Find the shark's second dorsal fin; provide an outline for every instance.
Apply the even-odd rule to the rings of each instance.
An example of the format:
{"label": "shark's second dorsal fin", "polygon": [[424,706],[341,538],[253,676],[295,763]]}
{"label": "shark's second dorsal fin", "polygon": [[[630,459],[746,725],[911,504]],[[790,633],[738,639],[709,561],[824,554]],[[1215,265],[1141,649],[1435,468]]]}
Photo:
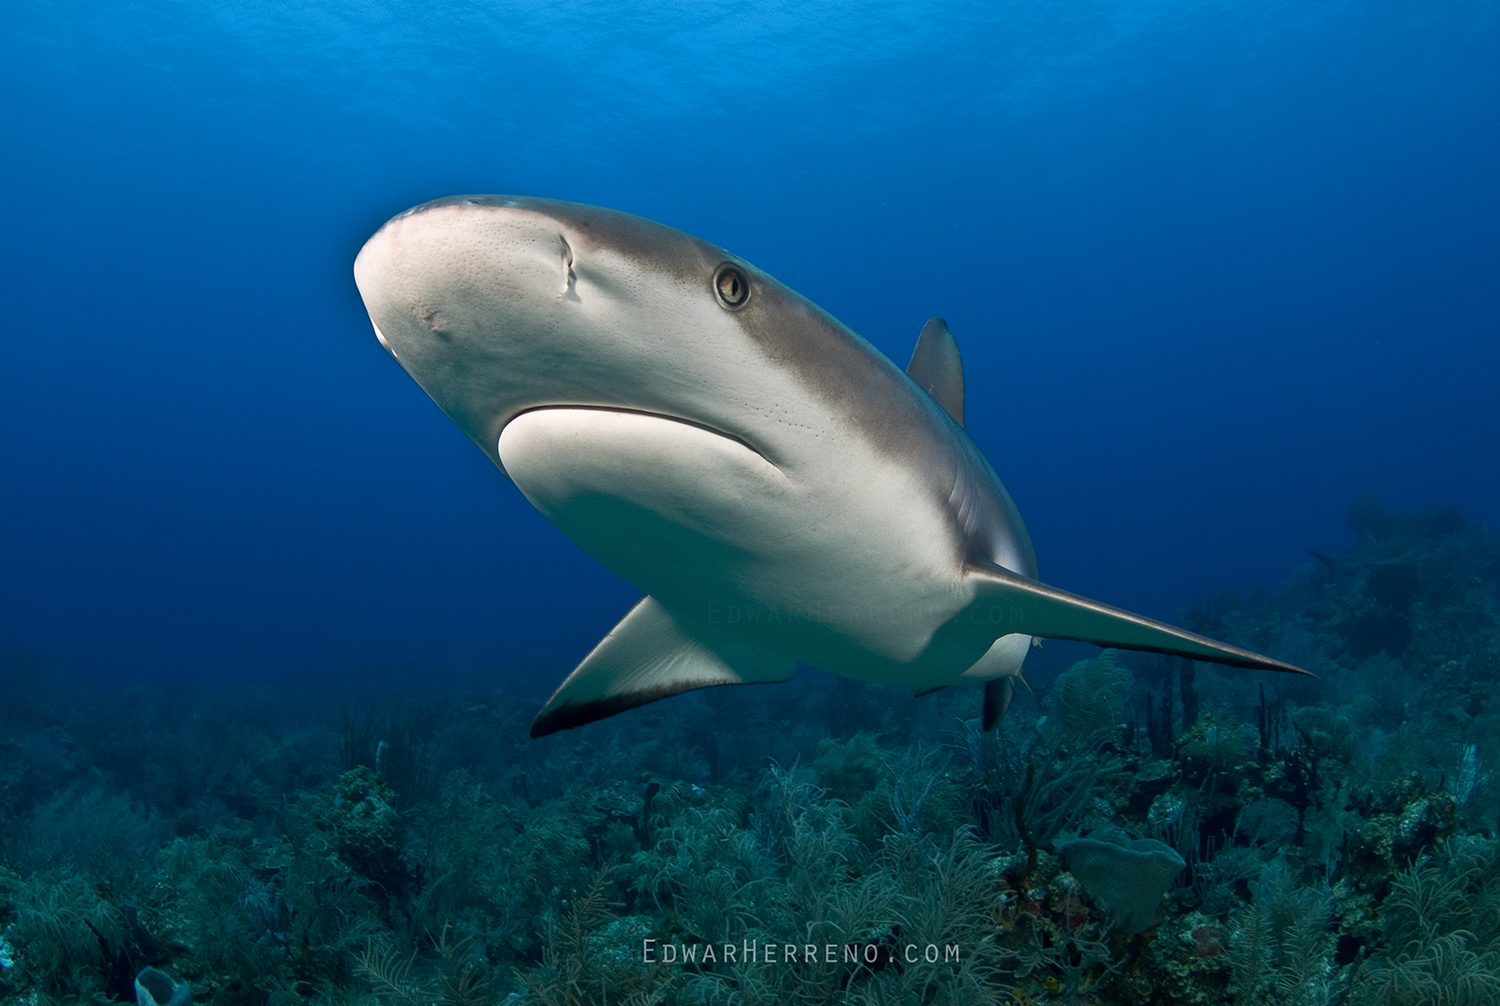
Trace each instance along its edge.
{"label": "shark's second dorsal fin", "polygon": [[909,377],[932,396],[961,427],[964,422],[964,385],[961,359],[955,338],[942,317],[934,317],[928,321],[921,332],[906,371]]}
{"label": "shark's second dorsal fin", "polygon": [[654,701],[694,689],[716,685],[784,682],[791,679],[796,668],[793,660],[727,637],[706,642],[686,633],[676,618],[649,595],[635,606],[562,683],[534,720],[529,734],[534,738],[582,725]]}
{"label": "shark's second dorsal fin", "polygon": [[1310,674],[1301,668],[1136,614],[1054,588],[983,560],[969,559],[967,572],[976,594],[974,602],[941,630],[958,636],[969,646],[989,645],[986,640],[1008,633],[1086,642],[1101,646],[1161,653],[1247,668]]}

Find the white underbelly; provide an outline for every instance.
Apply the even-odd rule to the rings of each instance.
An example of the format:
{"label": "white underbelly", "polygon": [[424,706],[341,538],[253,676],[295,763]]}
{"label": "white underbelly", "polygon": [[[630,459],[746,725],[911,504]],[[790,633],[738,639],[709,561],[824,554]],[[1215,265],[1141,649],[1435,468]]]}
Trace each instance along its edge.
{"label": "white underbelly", "polygon": [[506,425],[497,444],[505,469],[529,501],[578,544],[620,575],[670,608],[680,620],[753,636],[760,645],[843,674],[879,681],[905,679],[902,668],[921,661],[936,629],[968,604],[953,538],[942,510],[907,471],[871,453],[849,449],[806,472],[788,474],[736,439],[675,419],[635,412],[559,407],[527,411]]}

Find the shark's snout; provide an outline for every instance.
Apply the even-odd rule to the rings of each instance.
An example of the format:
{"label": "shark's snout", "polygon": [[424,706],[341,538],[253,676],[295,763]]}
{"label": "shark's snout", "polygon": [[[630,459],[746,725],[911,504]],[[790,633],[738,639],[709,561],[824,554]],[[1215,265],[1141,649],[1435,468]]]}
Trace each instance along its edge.
{"label": "shark's snout", "polygon": [[739,323],[753,313],[753,270],[712,246],[667,227],[614,211],[536,199],[466,196],[435,201],[396,215],[369,239],[355,260],[354,276],[380,343],[498,465],[497,438],[506,423],[528,409],[558,406],[617,408],[679,418],[714,430],[726,427],[717,382],[724,363],[713,349],[742,354],[746,348]]}
{"label": "shark's snout", "polygon": [[379,344],[394,358],[399,359],[393,348],[380,330],[379,325],[372,322],[372,326]]}
{"label": "shark's snout", "polygon": [[383,346],[405,362],[432,344],[434,336],[461,341],[481,335],[491,337],[546,311],[571,287],[575,254],[571,243],[557,222],[538,212],[469,201],[441,201],[396,216],[369,239],[355,260],[355,280]]}

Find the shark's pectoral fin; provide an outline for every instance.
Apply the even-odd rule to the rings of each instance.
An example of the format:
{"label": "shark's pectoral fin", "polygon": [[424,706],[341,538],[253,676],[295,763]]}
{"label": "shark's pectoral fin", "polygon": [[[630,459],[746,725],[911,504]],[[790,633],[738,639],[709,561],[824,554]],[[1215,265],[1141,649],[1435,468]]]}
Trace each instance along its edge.
{"label": "shark's pectoral fin", "polygon": [[684,632],[677,619],[649,595],[636,605],[562,683],[534,720],[529,734],[534,738],[582,725],[682,692],[715,685],[785,682],[793,676],[796,662],[729,637],[697,638]]}
{"label": "shark's pectoral fin", "polygon": [[1241,667],[1307,674],[1305,670],[1274,659],[1054,588],[982,560],[969,560],[967,572],[976,590],[976,600],[943,628],[976,646],[1000,634],[1013,633],[1086,642],[1101,646],[1163,653]]}
{"label": "shark's pectoral fin", "polygon": [[933,317],[923,328],[906,371],[909,377],[935,399],[961,427],[964,423],[964,384],[961,358],[955,338],[943,318]]}

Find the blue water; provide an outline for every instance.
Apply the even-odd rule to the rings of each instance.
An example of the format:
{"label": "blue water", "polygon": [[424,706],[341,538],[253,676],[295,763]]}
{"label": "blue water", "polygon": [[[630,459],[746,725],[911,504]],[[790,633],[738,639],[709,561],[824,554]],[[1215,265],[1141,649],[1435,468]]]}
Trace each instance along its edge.
{"label": "blue water", "polygon": [[1369,486],[1395,507],[1459,505],[1475,523],[1499,527],[1500,35],[1494,3],[1458,0],[778,4],[7,2],[0,10],[0,347],[0,648],[41,653],[95,674],[225,676],[427,659],[486,666],[542,657],[570,666],[637,597],[548,525],[376,345],[349,271],[358,247],[390,214],[454,192],[515,192],[606,205],[656,219],[731,249],[810,297],[903,364],[924,320],[944,314],[961,340],[968,376],[968,428],[1010,487],[1032,531],[1044,580],[1166,619],[1210,590],[1280,584],[1315,549],[1347,549],[1344,505]]}

